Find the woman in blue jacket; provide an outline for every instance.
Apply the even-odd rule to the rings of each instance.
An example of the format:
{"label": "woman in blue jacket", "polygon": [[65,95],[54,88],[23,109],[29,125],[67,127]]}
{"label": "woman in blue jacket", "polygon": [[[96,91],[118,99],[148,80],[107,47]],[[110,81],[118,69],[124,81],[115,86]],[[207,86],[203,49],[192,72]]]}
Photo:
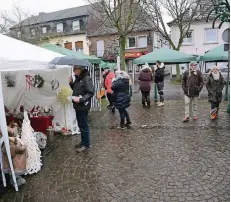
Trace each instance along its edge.
{"label": "woman in blue jacket", "polygon": [[114,104],[115,106],[118,110],[120,114],[120,128],[123,129],[129,128],[131,124],[130,118],[128,113],[126,109],[130,106],[131,99],[130,94],[130,82],[129,84],[130,79],[129,75],[126,72],[122,71],[118,71],[117,70],[115,79],[112,84],[112,89],[115,103]]}

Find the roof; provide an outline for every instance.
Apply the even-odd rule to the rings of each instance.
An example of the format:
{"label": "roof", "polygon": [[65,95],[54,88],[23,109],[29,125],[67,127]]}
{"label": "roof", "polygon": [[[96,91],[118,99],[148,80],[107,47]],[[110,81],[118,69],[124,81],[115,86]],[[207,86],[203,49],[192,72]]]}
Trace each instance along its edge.
{"label": "roof", "polygon": [[[58,11],[47,13],[43,12],[36,16],[32,16],[22,21],[21,26],[25,26],[37,24],[44,23],[52,21],[56,21],[64,19],[77,17],[80,16],[84,16],[88,15],[88,12],[91,5],[85,5],[78,7],[70,8]],[[13,28],[18,26],[16,25]]]}

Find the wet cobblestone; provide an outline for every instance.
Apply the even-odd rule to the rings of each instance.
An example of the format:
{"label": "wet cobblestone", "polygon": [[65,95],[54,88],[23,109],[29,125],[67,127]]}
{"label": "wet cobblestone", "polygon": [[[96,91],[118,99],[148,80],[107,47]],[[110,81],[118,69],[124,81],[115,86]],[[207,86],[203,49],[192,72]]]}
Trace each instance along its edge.
{"label": "wet cobblestone", "polygon": [[209,119],[209,107],[205,101],[201,101],[199,106],[200,114],[198,122],[191,121],[186,124],[182,124],[183,110],[183,101],[167,101],[165,108],[157,108],[153,105],[151,109],[143,109],[138,99],[134,99],[133,106],[129,109],[133,124],[132,129],[123,131],[109,128],[118,124],[118,112],[115,116],[108,112],[92,113],[90,118],[92,139],[91,153],[76,154],[74,146],[80,137],[74,136],[68,137],[58,136],[52,144],[45,151],[44,166],[38,174],[26,177],[27,183],[17,193],[10,189],[0,197],[0,201],[18,202],[22,201],[41,202],[115,202],[174,202],[187,201],[226,202],[230,200],[229,149],[230,138],[229,133],[229,116],[225,113],[225,103],[222,107],[219,119],[212,123]]}

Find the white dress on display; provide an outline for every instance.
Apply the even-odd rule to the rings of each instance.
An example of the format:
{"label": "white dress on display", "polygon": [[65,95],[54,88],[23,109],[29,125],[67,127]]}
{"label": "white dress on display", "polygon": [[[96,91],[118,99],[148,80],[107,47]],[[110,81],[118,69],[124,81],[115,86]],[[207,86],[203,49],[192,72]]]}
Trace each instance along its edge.
{"label": "white dress on display", "polygon": [[27,162],[27,166],[26,164],[27,173],[25,174],[31,174],[29,175],[39,172],[41,169],[42,164],[41,159],[41,152],[38,145],[36,141],[36,137],[33,134],[34,131],[30,124],[30,120],[29,120],[27,112],[24,112],[24,118],[22,126],[22,132],[21,139],[23,143],[27,146],[27,155],[28,153]]}

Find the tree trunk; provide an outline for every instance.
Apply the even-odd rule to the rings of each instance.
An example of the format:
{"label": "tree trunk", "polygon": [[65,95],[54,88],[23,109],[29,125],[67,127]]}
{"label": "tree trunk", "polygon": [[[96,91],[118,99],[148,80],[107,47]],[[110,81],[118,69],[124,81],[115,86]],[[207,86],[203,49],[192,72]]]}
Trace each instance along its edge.
{"label": "tree trunk", "polygon": [[120,66],[121,70],[125,71],[126,70],[125,55],[126,41],[126,36],[120,36]]}
{"label": "tree trunk", "polygon": [[181,78],[180,75],[181,77],[180,72],[180,65],[178,63],[176,66],[176,81],[180,81],[181,79]]}

